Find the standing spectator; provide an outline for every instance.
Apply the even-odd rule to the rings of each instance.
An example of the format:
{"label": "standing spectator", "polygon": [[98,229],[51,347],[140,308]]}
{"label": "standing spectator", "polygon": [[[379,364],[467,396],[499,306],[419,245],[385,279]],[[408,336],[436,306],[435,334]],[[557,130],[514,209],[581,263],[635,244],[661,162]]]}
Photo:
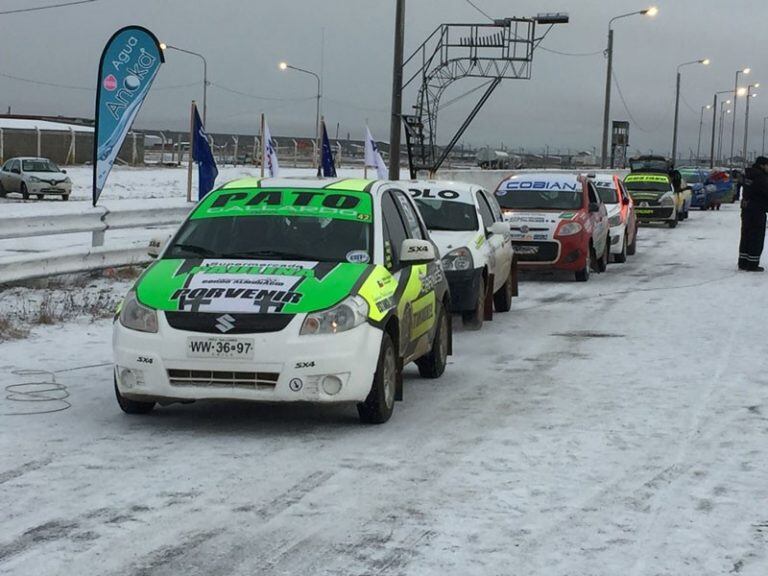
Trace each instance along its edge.
{"label": "standing spectator", "polygon": [[750,271],[765,271],[759,264],[764,245],[766,229],[766,212],[768,212],[768,158],[761,156],[756,159],[753,166],[746,170],[743,181],[743,195],[741,205],[741,236],[738,265],[739,269]]}

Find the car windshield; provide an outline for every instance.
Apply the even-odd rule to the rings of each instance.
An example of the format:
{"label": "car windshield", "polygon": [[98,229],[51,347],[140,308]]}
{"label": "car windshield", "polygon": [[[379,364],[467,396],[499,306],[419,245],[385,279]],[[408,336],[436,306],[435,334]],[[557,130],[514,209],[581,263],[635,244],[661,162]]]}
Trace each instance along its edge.
{"label": "car windshield", "polygon": [[697,172],[693,172],[681,171],[681,175],[686,182],[691,183],[700,183],[703,181],[701,175]]}
{"label": "car windshield", "polygon": [[624,183],[626,187],[630,192],[637,191],[662,192],[668,192],[672,190],[671,184],[669,182],[655,181],[625,181]]}
{"label": "car windshield", "polygon": [[501,189],[496,192],[496,197],[501,207],[505,209],[536,210],[576,210],[582,207],[583,191],[563,190],[551,190],[517,189],[507,190]]}
{"label": "car windshield", "polygon": [[187,220],[176,236],[163,258],[201,258],[316,261],[327,262],[370,262],[372,258],[372,228],[370,223],[313,216],[227,216]]}
{"label": "car windshield", "polygon": [[31,159],[29,160],[22,160],[22,170],[25,172],[46,172],[55,173],[60,172],[59,168],[55,164],[48,160],[44,159]]}
{"label": "car windshield", "polygon": [[475,206],[467,203],[434,199],[415,199],[428,229],[433,230],[462,231],[474,231],[478,230],[478,224]]}
{"label": "car windshield", "polygon": [[599,196],[603,203],[608,204],[617,204],[618,200],[617,191],[609,186],[595,186]]}

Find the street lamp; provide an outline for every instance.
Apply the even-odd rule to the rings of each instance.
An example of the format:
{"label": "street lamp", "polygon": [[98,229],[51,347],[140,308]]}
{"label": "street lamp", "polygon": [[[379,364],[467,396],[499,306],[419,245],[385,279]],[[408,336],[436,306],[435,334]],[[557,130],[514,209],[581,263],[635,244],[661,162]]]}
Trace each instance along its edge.
{"label": "street lamp", "polygon": [[717,110],[718,96],[721,94],[733,94],[733,90],[727,90],[714,93],[712,108],[712,123],[710,147],[710,168],[714,168],[715,160],[715,145],[717,121]]}
{"label": "street lamp", "polygon": [[705,110],[709,110],[711,107],[711,105],[701,106],[700,115],[699,131],[698,135],[697,148],[696,159],[698,164],[700,160],[700,151],[701,139],[703,124],[703,115]]}
{"label": "street lamp", "polygon": [[316,119],[315,126],[316,130],[315,143],[315,157],[313,161],[316,167],[319,165],[318,155],[320,151],[320,116],[321,88],[321,81],[319,75],[311,71],[291,65],[284,61],[279,63],[279,69],[283,71],[292,70],[310,75],[316,79],[317,85],[316,108]]}
{"label": "street lamp", "polygon": [[610,107],[613,51],[613,30],[612,26],[614,21],[624,18],[637,15],[643,15],[653,17],[658,14],[658,8],[653,6],[646,9],[619,15],[610,19],[608,30],[607,60],[606,83],[604,109],[601,160],[601,167],[606,169],[608,156],[608,138]]}
{"label": "street lamp", "polygon": [[160,43],[160,47],[162,51],[173,50],[195,56],[201,59],[203,63],[203,124],[207,127],[206,123],[207,113],[207,88],[209,84],[207,78],[207,62],[205,58],[202,54],[164,43]]}
{"label": "street lamp", "polygon": [[738,95],[740,95],[738,86],[739,76],[741,74],[747,75],[751,72],[751,68],[747,67],[737,71],[735,76],[734,93],[735,97],[734,98],[733,114],[732,127],[731,139],[730,156],[732,162],[733,155],[734,151],[736,110]]}
{"label": "street lamp", "polygon": [[680,98],[681,68],[691,65],[700,64],[706,66],[710,65],[710,60],[706,58],[692,61],[685,62],[677,66],[675,104],[674,121],[673,134],[672,157],[672,164],[676,162],[677,149],[678,129],[679,101]]}
{"label": "street lamp", "polygon": [[747,162],[748,131],[749,123],[749,115],[750,99],[755,97],[758,95],[756,93],[752,93],[752,88],[756,89],[760,87],[760,83],[755,83],[757,84],[752,84],[747,87],[746,95],[747,97],[746,101],[745,122],[745,127],[743,149],[743,161],[746,168]]}
{"label": "street lamp", "polygon": [[731,114],[731,109],[724,110],[724,105],[731,105],[731,100],[724,101],[726,102],[721,102],[720,109],[720,125],[718,141],[718,163],[721,164],[723,163],[722,152],[722,139],[724,130],[723,126],[724,118],[724,114]]}

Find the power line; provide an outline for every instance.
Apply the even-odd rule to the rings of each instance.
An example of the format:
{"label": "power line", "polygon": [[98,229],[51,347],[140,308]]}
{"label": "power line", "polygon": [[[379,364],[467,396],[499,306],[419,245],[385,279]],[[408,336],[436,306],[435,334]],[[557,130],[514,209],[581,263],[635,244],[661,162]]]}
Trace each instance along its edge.
{"label": "power line", "polygon": [[471,0],[464,0],[477,11],[487,18],[488,19],[492,21],[494,21],[494,19],[484,11],[480,8]]}
{"label": "power line", "polygon": [[[63,84],[27,78],[0,72],[0,77],[31,84],[72,90],[95,92],[96,88],[91,87]],[[191,82],[182,84],[155,87],[152,91],[168,90],[191,87],[199,85],[201,82]]]}
{"label": "power line", "polygon": [[301,101],[314,100],[315,96],[310,97],[292,98],[272,97],[260,96],[225,86],[214,82],[210,82],[210,85],[226,92],[253,99],[268,101],[293,101],[297,102]]}
{"label": "power line", "polygon": [[66,2],[55,4],[41,6],[0,11],[0,15],[5,15],[23,13],[46,10],[50,9],[61,8],[96,2],[100,0],[76,0],[74,1]]}
{"label": "power line", "polygon": [[564,56],[575,57],[589,57],[597,55],[604,54],[604,50],[600,50],[591,52],[584,52],[580,53],[559,51],[541,46],[537,46],[538,49],[555,54]]}

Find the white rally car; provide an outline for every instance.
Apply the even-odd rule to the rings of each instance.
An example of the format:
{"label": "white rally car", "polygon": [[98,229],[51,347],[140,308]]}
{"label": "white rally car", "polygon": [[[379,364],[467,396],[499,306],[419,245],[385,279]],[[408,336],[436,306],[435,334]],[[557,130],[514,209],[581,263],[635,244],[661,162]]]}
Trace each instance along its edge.
{"label": "white rally car", "polygon": [[509,225],[504,223],[501,211],[494,197],[478,186],[463,182],[431,181],[411,181],[408,185],[409,191],[418,206],[432,238],[438,248],[451,293],[451,311],[461,313],[464,325],[472,329],[479,329],[485,319],[491,319],[493,306],[499,313],[510,310],[512,298],[517,295],[517,268],[511,243]]}
{"label": "white rally car", "polygon": [[636,254],[638,225],[633,202],[619,176],[615,174],[603,173],[588,176],[594,181],[598,194],[606,207],[610,229],[611,252],[614,262],[621,263],[626,262],[627,256]]}
{"label": "white rally car", "polygon": [[403,365],[415,361],[422,376],[435,379],[443,373],[451,347],[450,298],[446,280],[427,230],[405,188],[398,182],[351,180],[246,179],[229,183],[205,196],[125,298],[114,322],[115,391],[120,408],[129,413],[147,413],[156,405],[204,399],[221,399],[280,402],[356,403],[361,421],[379,424],[388,420],[401,393]]}

